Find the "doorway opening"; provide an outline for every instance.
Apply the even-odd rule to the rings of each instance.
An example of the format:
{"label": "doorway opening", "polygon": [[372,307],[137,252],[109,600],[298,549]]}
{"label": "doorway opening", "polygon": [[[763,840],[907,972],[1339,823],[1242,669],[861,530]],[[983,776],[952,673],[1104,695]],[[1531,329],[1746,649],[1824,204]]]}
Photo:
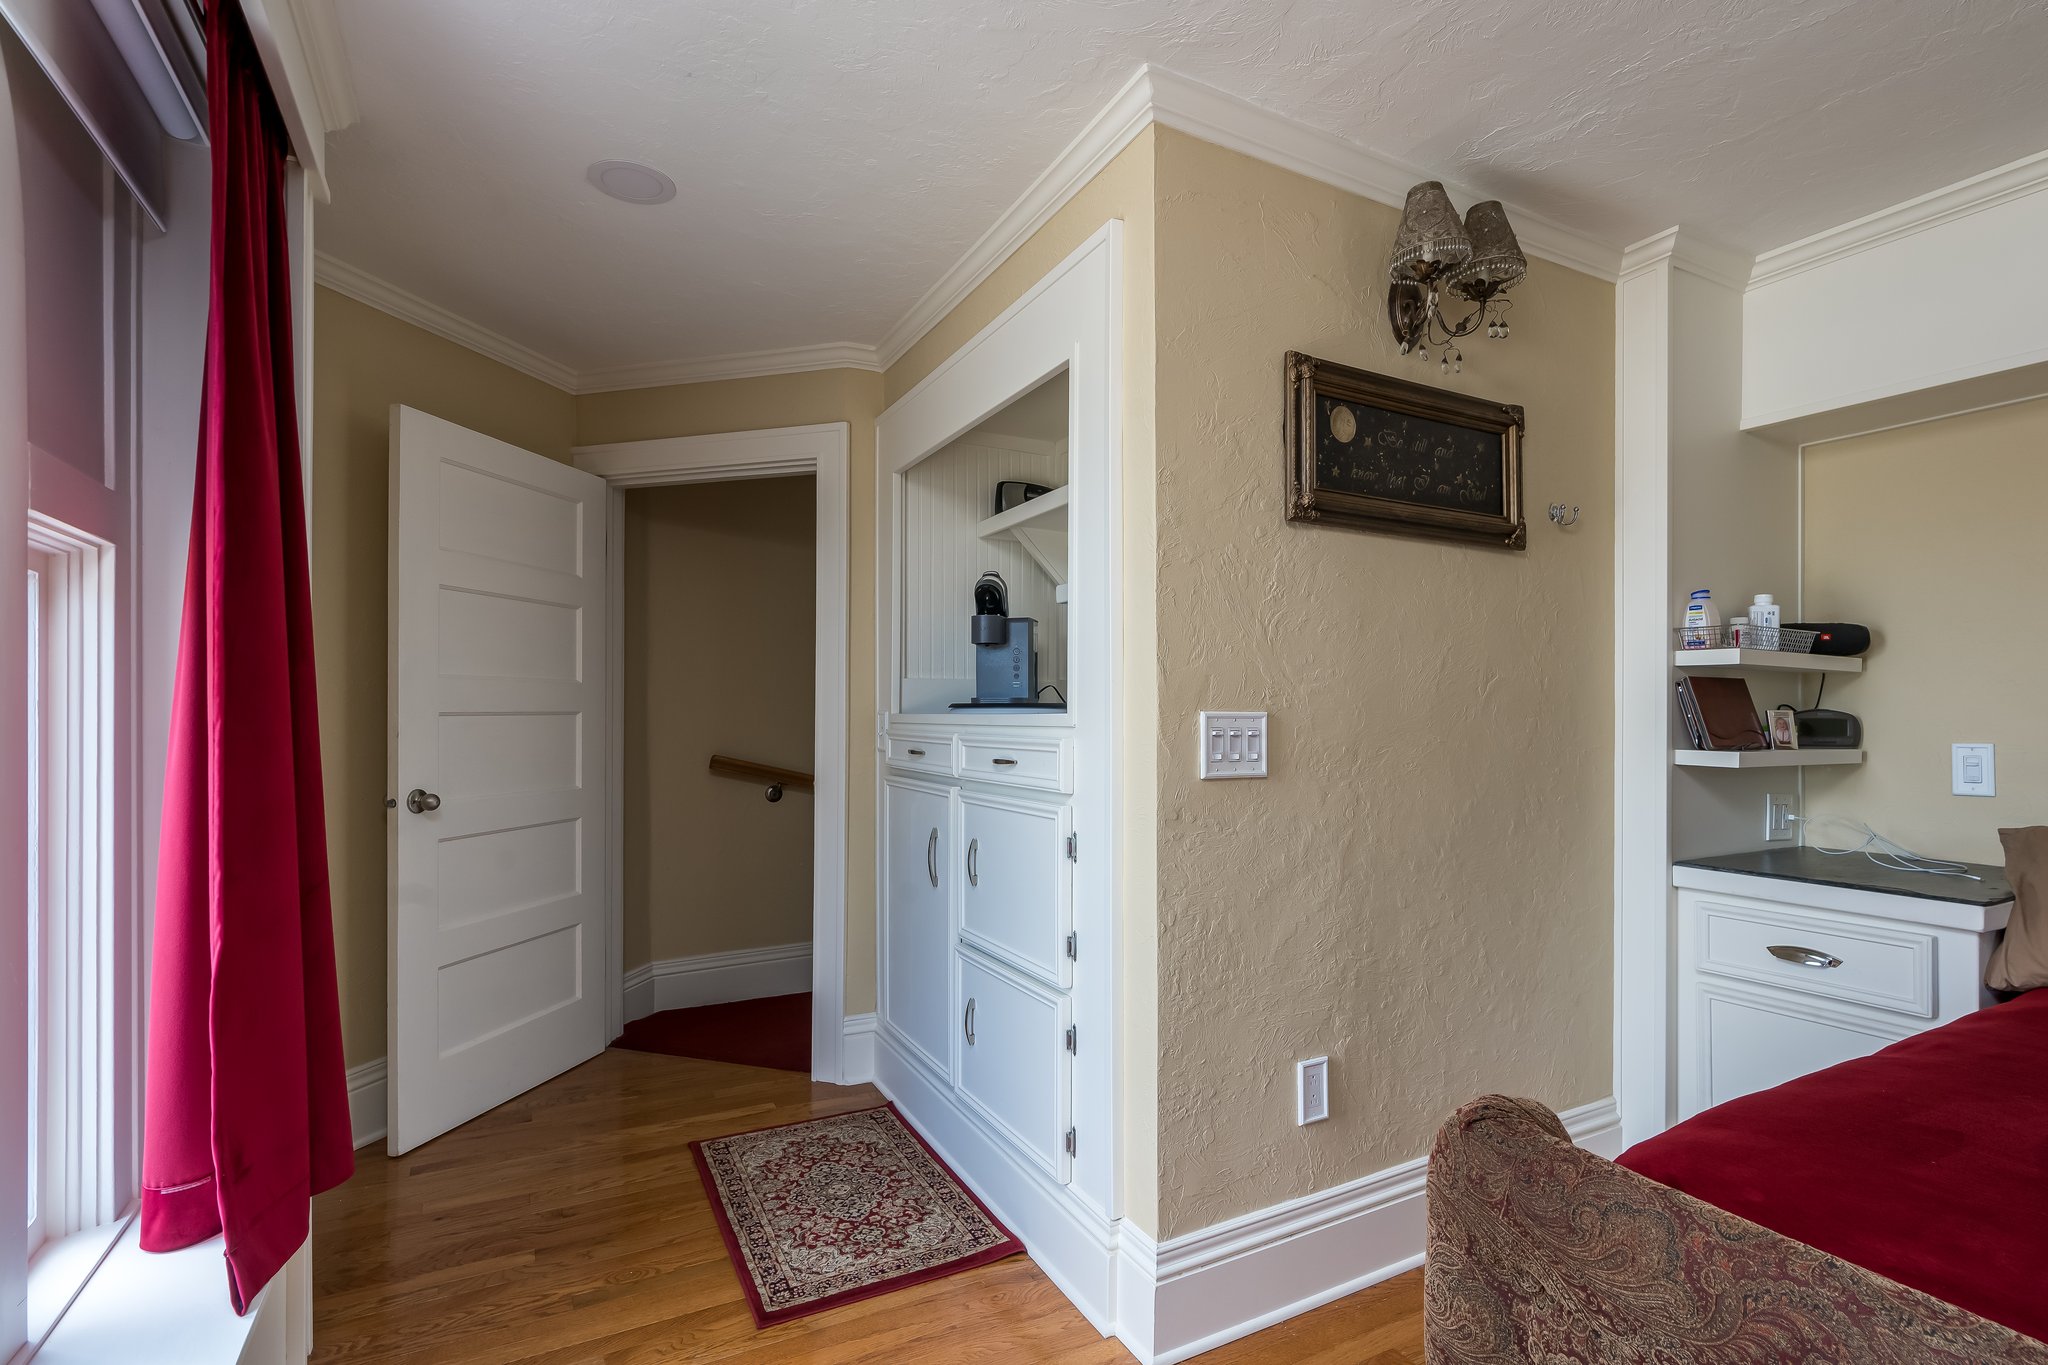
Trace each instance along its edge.
{"label": "doorway opening", "polygon": [[847,1066],[844,985],[847,703],[848,425],[831,424],[582,448],[575,465],[606,480],[613,703],[610,709],[608,931],[609,1035],[632,1045],[757,1065],[804,1064],[813,1079],[841,1084],[866,1079],[864,1065]]}
{"label": "doorway opening", "polygon": [[623,901],[624,1027],[614,1046],[809,1074],[811,1061],[816,529],[814,473],[634,488],[624,493],[623,596],[612,622],[623,643]]}

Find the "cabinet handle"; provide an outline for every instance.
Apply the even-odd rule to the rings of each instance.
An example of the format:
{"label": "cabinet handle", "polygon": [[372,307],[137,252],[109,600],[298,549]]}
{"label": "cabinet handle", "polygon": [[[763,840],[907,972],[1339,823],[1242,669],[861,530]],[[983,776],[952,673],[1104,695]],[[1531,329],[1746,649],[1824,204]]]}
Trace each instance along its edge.
{"label": "cabinet handle", "polygon": [[937,827],[933,827],[930,833],[927,851],[928,873],[931,886],[935,888],[939,887],[939,878],[936,854],[939,832]]}
{"label": "cabinet handle", "polygon": [[967,873],[971,886],[978,886],[978,871],[977,866],[978,844],[978,838],[971,839],[967,854]]}
{"label": "cabinet handle", "polygon": [[1821,951],[1796,945],[1770,945],[1767,950],[1776,958],[1795,965],[1818,969],[1832,969],[1842,965],[1842,959]]}
{"label": "cabinet handle", "polygon": [[926,752],[923,748],[913,748],[907,749],[907,754],[912,757],[924,757]]}
{"label": "cabinet handle", "polygon": [[996,766],[1016,766],[1017,762],[1014,758],[1008,758],[998,757],[991,760],[992,764]]}
{"label": "cabinet handle", "polygon": [[972,1047],[975,1043],[974,1018],[976,1006],[976,999],[969,996],[963,1018],[963,1026],[966,1043]]}

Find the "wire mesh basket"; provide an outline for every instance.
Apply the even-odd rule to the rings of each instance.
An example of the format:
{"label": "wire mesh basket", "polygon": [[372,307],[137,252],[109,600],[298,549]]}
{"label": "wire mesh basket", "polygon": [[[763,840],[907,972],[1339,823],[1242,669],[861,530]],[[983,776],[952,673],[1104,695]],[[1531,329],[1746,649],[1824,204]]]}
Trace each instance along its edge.
{"label": "wire mesh basket", "polygon": [[1696,627],[1681,626],[1673,629],[1674,646],[1679,650],[1741,649],[1801,653],[1811,653],[1819,632],[1782,626],[1761,626],[1745,623]]}

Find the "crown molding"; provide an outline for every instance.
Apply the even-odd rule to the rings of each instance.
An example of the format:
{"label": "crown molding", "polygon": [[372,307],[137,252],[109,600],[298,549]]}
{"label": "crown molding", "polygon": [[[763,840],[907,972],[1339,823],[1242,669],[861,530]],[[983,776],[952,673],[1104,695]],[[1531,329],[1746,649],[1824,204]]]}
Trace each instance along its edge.
{"label": "crown molding", "polygon": [[[1140,73],[1149,80],[1154,121],[1346,191],[1399,209],[1405,205],[1407,190],[1420,181],[1437,178],[1425,170],[1276,113],[1211,86],[1156,66]],[[1611,282],[1619,274],[1621,253],[1615,244],[1584,234],[1508,201],[1504,203],[1524,252]],[[1468,203],[1492,196],[1446,179],[1445,188],[1459,201]]]}
{"label": "crown molding", "polygon": [[315,252],[314,282],[506,365],[565,392],[576,393],[577,374],[568,367],[521,344],[323,252]]}
{"label": "crown molding", "polygon": [[287,0],[298,28],[302,48],[326,131],[337,132],[358,123],[360,115],[346,50],[333,7],[334,0]]}
{"label": "crown molding", "polygon": [[836,369],[850,369],[879,372],[883,369],[876,347],[852,342],[836,342],[806,346],[731,354],[695,360],[638,365],[578,374],[571,392],[585,394]]}
{"label": "crown molding", "polygon": [[[1156,65],[1143,65],[1042,174],[890,330],[878,348],[883,366],[893,365],[1148,126],[1160,124],[1389,206],[1403,207],[1409,187],[1431,177],[1422,170]],[[1620,273],[1622,252],[1613,244],[1576,231],[1513,204],[1506,205],[1526,253],[1613,282]],[[1444,182],[1453,196],[1469,202],[1486,196],[1456,183]]]}
{"label": "crown molding", "polygon": [[1024,192],[886,334],[877,349],[882,367],[892,366],[1091,181],[1153,121],[1153,66],[1142,66]]}
{"label": "crown molding", "polygon": [[2041,152],[1758,255],[1748,287],[1755,288],[2015,200],[2048,189],[2048,152]]}
{"label": "crown molding", "polygon": [[1631,245],[1622,252],[1620,278],[1627,278],[1668,260],[1674,269],[1682,270],[1739,292],[1748,288],[1754,258],[1747,254],[1706,240],[1690,229],[1673,227]]}

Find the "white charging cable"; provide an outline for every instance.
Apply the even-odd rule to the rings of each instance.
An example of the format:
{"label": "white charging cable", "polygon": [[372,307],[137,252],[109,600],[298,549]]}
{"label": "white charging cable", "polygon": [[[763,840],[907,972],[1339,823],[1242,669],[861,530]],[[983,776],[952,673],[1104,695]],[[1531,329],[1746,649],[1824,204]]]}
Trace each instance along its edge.
{"label": "white charging cable", "polygon": [[[1808,817],[1793,815],[1791,819],[1808,825],[1809,837],[1807,846],[1815,852],[1831,856],[1845,856],[1861,853],[1878,866],[1893,870],[1963,878],[1975,881],[1983,881],[1980,875],[1969,872],[1965,863],[1932,858],[1917,853],[1881,835],[1866,823],[1841,816]],[[1841,827],[1862,837],[1850,847],[1832,847],[1812,842],[1810,833],[1816,825]]]}

